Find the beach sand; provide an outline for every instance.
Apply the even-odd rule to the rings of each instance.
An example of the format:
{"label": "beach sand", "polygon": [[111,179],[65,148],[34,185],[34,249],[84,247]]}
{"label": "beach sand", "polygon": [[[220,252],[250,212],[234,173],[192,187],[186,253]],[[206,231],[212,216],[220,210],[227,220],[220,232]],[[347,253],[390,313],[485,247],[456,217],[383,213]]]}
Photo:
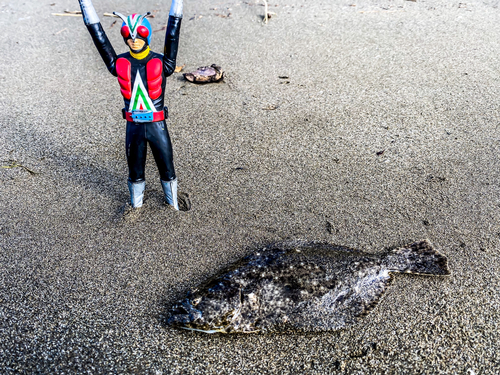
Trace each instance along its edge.
{"label": "beach sand", "polygon": [[[499,59],[500,43],[499,1],[373,0],[308,1],[288,0],[270,3],[271,19],[263,26],[264,7],[255,2],[186,0],[177,65],[185,65],[184,72],[215,63],[227,72],[222,84],[190,85],[178,72],[167,80],[166,96],[179,190],[190,195],[192,210],[178,213],[163,204],[160,182],[152,155],[148,155],[146,200],[142,210],[126,215],[128,198],[123,105],[118,84],[103,64],[80,17],[52,16],[67,10],[78,10],[77,0],[25,1],[1,0],[0,131],[0,361],[1,373],[280,374],[423,374],[491,374],[500,372],[500,256],[500,163]],[[188,290],[265,243],[294,239],[326,241],[372,252],[426,238],[448,257],[452,275],[443,279],[400,274],[374,311],[349,329],[321,334],[211,335],[176,330],[164,325],[168,307]],[[150,1],[94,0],[104,28],[118,53],[127,51],[115,19],[101,16],[105,12],[154,12],[152,49],[161,53],[170,2]]]}

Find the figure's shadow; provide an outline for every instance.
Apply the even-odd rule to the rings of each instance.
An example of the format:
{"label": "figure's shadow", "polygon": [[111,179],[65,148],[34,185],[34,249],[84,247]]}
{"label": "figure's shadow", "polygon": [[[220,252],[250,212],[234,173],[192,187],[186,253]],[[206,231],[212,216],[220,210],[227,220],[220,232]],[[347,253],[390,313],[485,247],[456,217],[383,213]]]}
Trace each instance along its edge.
{"label": "figure's shadow", "polygon": [[[112,156],[103,157],[86,150],[72,148],[71,145],[63,145],[54,138],[47,137],[47,134],[36,130],[32,130],[31,134],[35,138],[34,147],[42,152],[43,157],[29,155],[29,151],[27,156],[34,159],[38,159],[43,167],[41,173],[47,175],[43,169],[57,169],[57,177],[58,183],[66,183],[70,185],[78,185],[84,189],[92,191],[92,194],[99,195],[118,202],[126,202],[128,192],[126,188],[127,170],[127,164],[123,142],[117,142],[116,147],[109,147]],[[119,145],[123,147],[123,150],[118,150]],[[87,142],[84,138],[80,142]]]}

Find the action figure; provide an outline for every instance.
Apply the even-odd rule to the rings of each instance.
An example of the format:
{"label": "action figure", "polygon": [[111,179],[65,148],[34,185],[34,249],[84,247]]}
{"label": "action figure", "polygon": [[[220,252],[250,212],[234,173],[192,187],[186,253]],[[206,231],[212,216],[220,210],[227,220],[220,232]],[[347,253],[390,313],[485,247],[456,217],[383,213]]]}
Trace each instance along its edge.
{"label": "action figure", "polygon": [[175,71],[183,7],[182,0],[172,0],[167,28],[163,55],[150,51],[152,29],[147,17],[149,12],[143,15],[133,14],[127,17],[117,13],[113,13],[123,20],[121,34],[131,51],[117,56],[104,31],[91,0],[79,0],[84,22],[100,54],[110,73],[117,77],[125,103],[123,118],[127,120],[126,135],[126,152],[129,171],[128,185],[130,193],[132,207],[137,208],[142,206],[145,187],[145,166],[147,150],[147,143],[149,143],[159,171],[161,183],[167,203],[178,210],[177,191],[177,181],[173,163],[172,147],[165,120],[168,116],[168,111],[164,104],[165,79]]}

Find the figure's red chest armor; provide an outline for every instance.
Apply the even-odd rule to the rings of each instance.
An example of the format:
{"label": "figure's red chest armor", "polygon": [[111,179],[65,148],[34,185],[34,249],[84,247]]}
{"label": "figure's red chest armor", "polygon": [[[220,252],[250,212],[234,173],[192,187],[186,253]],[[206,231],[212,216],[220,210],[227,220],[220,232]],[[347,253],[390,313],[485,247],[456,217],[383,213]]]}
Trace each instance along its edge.
{"label": "figure's red chest armor", "polygon": [[[146,75],[149,97],[154,100],[160,97],[162,93],[162,80],[163,82],[162,74],[163,66],[162,61],[158,58],[152,58],[146,65]],[[117,59],[116,65],[116,69],[122,94],[125,99],[130,100],[132,95],[132,63],[127,59],[122,57]]]}

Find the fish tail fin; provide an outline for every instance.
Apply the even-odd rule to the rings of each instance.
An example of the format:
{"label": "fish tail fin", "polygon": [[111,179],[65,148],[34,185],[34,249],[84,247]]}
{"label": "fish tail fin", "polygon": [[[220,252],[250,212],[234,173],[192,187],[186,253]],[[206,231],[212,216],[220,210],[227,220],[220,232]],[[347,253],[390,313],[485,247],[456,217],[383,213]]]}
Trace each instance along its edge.
{"label": "fish tail fin", "polygon": [[447,258],[436,250],[428,240],[423,240],[392,250],[388,255],[386,259],[389,271],[405,273],[410,273],[428,275],[450,275]]}

